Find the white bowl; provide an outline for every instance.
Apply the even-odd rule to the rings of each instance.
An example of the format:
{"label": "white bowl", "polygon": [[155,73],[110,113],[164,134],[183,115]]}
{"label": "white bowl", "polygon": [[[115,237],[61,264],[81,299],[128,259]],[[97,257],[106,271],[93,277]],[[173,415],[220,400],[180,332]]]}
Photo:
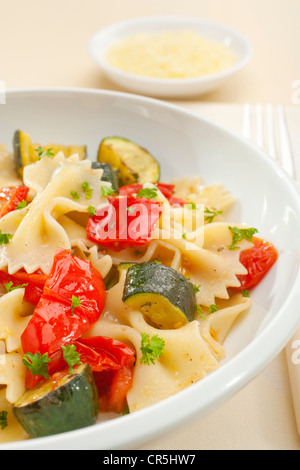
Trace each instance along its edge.
{"label": "white bowl", "polygon": [[259,235],[274,243],[280,253],[278,261],[263,281],[253,292],[254,305],[250,313],[242,317],[235,326],[225,342],[227,357],[218,369],[199,382],[179,393],[146,409],[83,429],[54,436],[0,445],[0,449],[111,449],[134,448],[175,428],[192,419],[199,419],[224,402],[253,379],[282,350],[300,322],[300,198],[298,186],[285,174],[277,164],[252,144],[222,127],[178,107],[147,98],[123,93],[74,89],[8,90],[5,105],[0,106],[0,141],[12,148],[12,137],[15,129],[22,129],[31,134],[33,141],[87,144],[90,159],[95,159],[99,142],[105,136],[120,135],[140,143],[155,155],[162,167],[162,180],[167,182],[169,178],[200,174],[206,184],[221,182],[236,198],[236,204],[229,221],[246,223],[259,229]]}
{"label": "white bowl", "polygon": [[[88,50],[91,57],[109,79],[126,90],[149,96],[163,98],[181,98],[204,94],[220,86],[234,74],[241,70],[250,60],[252,53],[252,48],[248,40],[238,32],[227,26],[206,20],[191,18],[165,16],[167,17],[155,17],[139,18],[110,25],[94,34],[89,43]],[[236,63],[228,69],[222,72],[198,78],[182,79],[166,79],[152,78],[124,72],[109,65],[106,59],[107,52],[112,45],[136,33],[156,33],[164,31],[181,31],[184,30],[191,30],[213,41],[229,45],[237,59]]]}

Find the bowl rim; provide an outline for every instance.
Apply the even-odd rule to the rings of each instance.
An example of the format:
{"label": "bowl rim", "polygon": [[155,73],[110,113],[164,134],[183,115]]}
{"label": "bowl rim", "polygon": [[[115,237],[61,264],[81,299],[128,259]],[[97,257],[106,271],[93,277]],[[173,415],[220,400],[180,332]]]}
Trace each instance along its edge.
{"label": "bowl rim", "polygon": [[[253,53],[253,47],[247,37],[237,30],[227,25],[207,19],[195,18],[187,16],[151,16],[149,17],[142,17],[126,20],[111,24],[95,32],[88,42],[88,52],[93,61],[105,72],[109,75],[117,77],[120,81],[125,79],[142,84],[165,85],[166,87],[175,86],[183,86],[209,83],[214,80],[219,80],[227,77],[237,72],[246,66],[251,60]],[[172,23],[193,24],[198,26],[205,25],[225,32],[233,36],[244,47],[245,51],[243,56],[237,60],[237,62],[228,68],[220,72],[203,76],[191,78],[161,78],[145,76],[123,71],[110,65],[97,54],[98,44],[99,39],[104,38],[108,35],[119,31],[120,30],[141,24],[147,24],[151,25],[168,23]]]}
{"label": "bowl rim", "polygon": [[[83,441],[88,442],[83,448],[112,449],[118,449],[127,448],[147,442],[186,422],[209,413],[217,406],[225,402],[260,373],[264,368],[285,346],[299,325],[300,320],[297,316],[290,313],[288,323],[283,312],[299,311],[300,293],[296,285],[300,280],[300,270],[298,270],[292,289],[277,313],[270,322],[246,347],[215,371],[210,373],[200,384],[205,397],[205,403],[195,408],[195,398],[198,392],[199,382],[151,406],[114,420],[61,434],[35,439],[0,444],[0,450],[23,450],[55,449],[59,448],[70,449],[78,449]],[[278,174],[293,196],[300,212],[300,194],[299,185],[287,175],[281,167],[254,144],[242,136],[220,124],[182,107],[152,98],[121,92],[94,89],[59,87],[59,88],[47,87],[33,88],[17,88],[8,90],[6,95],[17,98],[25,95],[29,96],[43,94],[59,98],[59,95],[72,94],[83,96],[87,94],[128,100],[150,105],[162,107],[182,116],[188,116],[200,122],[205,122],[218,132],[223,132],[251,148]],[[253,351],[262,351],[259,361],[253,361]],[[100,435],[104,442],[100,443],[95,435],[105,427],[105,434]],[[161,422],[161,417],[167,414],[168,418],[167,422]],[[133,434],[128,433],[128,425],[133,429]],[[112,445],[113,439],[117,440],[116,445]],[[225,387],[220,389],[219,382]],[[239,375],[233,372],[239,370]]]}

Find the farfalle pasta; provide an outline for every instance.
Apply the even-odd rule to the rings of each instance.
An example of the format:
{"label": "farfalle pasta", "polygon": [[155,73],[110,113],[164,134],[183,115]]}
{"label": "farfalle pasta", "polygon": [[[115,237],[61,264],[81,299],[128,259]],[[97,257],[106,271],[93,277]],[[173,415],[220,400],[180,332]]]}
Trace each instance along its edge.
{"label": "farfalle pasta", "polygon": [[[235,200],[221,185],[206,186],[199,178],[184,178],[168,184],[157,181],[128,181],[132,160],[128,159],[125,173],[121,156],[114,160],[106,147],[95,163],[75,155],[66,157],[61,150],[54,154],[45,150],[22,168],[22,179],[10,166],[11,156],[2,148],[0,158],[5,160],[5,173],[0,180],[8,187],[27,186],[28,195],[25,201],[9,200],[9,212],[0,219],[0,407],[0,442],[37,437],[74,429],[101,421],[104,411],[114,412],[119,419],[125,411],[132,413],[166,398],[201,380],[219,367],[226,354],[225,340],[238,317],[250,309],[252,302],[248,289],[256,285],[276,260],[276,251],[272,245],[255,237],[257,230],[238,223],[226,221],[226,212]],[[57,418],[57,392],[72,386],[75,380],[79,398],[64,406],[74,408],[74,418],[66,423],[63,406]],[[264,272],[255,277],[254,249],[263,250],[269,254]],[[147,164],[156,163],[147,153]],[[113,173],[115,179],[111,181],[107,175]],[[0,199],[0,204],[7,204],[8,200]]]}

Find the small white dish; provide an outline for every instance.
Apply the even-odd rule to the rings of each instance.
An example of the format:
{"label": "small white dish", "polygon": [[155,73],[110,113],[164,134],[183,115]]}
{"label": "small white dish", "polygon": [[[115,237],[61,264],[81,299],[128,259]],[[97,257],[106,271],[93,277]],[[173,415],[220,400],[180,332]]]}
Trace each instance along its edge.
{"label": "small white dish", "polygon": [[216,371],[184,390],[156,404],[136,412],[74,431],[48,437],[4,444],[0,444],[0,450],[87,450],[135,448],[176,428],[190,420],[200,419],[222,404],[258,375],[284,347],[298,326],[300,319],[299,305],[300,301],[300,198],[299,187],[282,169],[278,164],[247,140],[200,116],[173,105],[146,97],[109,91],[86,89],[52,89],[7,90],[5,106],[0,106],[0,142],[6,144],[12,151],[12,137],[16,129],[22,129],[30,134],[35,142],[47,142],[54,141],[67,144],[86,144],[89,158],[95,161],[99,144],[102,138],[113,135],[123,136],[141,144],[153,154],[161,164],[161,182],[168,182],[173,178],[200,175],[205,184],[221,183],[236,198],[236,203],[227,220],[242,222],[259,229],[259,236],[273,242],[279,253],[278,261],[267,276],[251,294],[254,304],[250,312],[237,322],[225,342],[226,359]]}
{"label": "small white dish", "polygon": [[[88,46],[89,53],[94,62],[99,66],[107,77],[116,84],[128,91],[159,98],[186,98],[207,93],[217,88],[239,71],[248,63],[252,55],[252,47],[247,38],[230,27],[207,20],[184,17],[155,17],[139,18],[110,25],[94,34],[90,40]],[[192,31],[212,41],[228,46],[236,57],[236,62],[229,68],[221,72],[196,78],[175,78],[169,79],[153,78],[125,72],[109,65],[106,59],[107,53],[111,46],[135,34],[142,33],[154,33],[178,31]]]}

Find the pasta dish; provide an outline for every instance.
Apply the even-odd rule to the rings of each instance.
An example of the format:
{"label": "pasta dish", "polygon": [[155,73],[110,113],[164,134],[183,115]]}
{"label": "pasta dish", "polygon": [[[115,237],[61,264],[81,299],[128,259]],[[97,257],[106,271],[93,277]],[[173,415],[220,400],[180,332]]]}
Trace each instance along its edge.
{"label": "pasta dish", "polygon": [[125,413],[133,413],[179,392],[218,368],[226,355],[224,342],[236,319],[251,308],[251,291],[261,280],[277,259],[277,252],[272,244],[257,237],[258,229],[232,221],[226,221],[228,211],[234,202],[232,195],[218,183],[208,186],[198,177],[184,177],[169,183],[160,181],[159,163],[147,150],[126,138],[111,137],[101,140],[96,162],[86,159],[86,147],[34,144],[27,133],[18,130],[14,137],[14,151],[12,155],[2,146],[0,151],[0,443],[55,434],[91,425],[102,420],[105,413],[113,413],[118,417]]}

